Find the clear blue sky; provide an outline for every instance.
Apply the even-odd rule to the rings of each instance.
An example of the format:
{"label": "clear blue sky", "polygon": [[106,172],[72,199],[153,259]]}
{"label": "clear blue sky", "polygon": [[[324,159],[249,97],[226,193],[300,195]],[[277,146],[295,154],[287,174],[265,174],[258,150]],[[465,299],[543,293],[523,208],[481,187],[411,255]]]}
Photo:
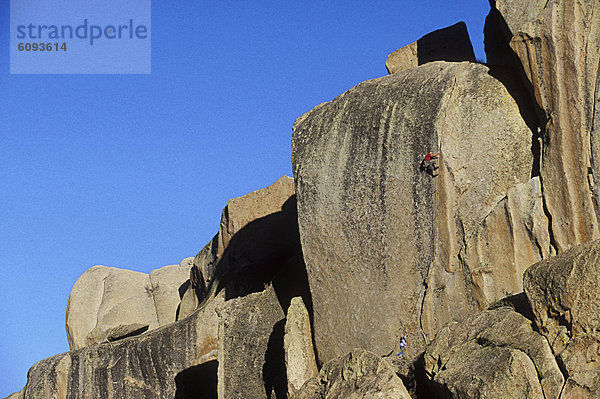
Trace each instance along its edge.
{"label": "clear blue sky", "polygon": [[9,2],[0,3],[0,162],[0,270],[0,398],[24,387],[28,368],[39,360],[69,350],[64,327],[67,298],[76,279],[91,266],[101,264],[146,272],[194,255],[216,234],[221,211],[228,199],[267,186],[284,174],[291,175],[291,128],[295,119],[321,102],[328,101],[361,81],[386,75],[385,62],[387,54],[433,30],[465,20],[478,58],[483,58],[483,22],[489,8],[488,0],[426,1],[239,1],[200,2],[190,0],[152,1],[152,73],[148,75],[9,75]]}

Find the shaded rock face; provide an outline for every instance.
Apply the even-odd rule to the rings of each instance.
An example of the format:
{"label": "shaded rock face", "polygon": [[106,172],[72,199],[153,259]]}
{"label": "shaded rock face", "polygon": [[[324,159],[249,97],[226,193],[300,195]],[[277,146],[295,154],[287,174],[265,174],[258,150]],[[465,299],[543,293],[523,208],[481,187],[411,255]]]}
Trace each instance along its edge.
{"label": "shaded rock face", "polygon": [[[425,349],[426,335],[433,336],[447,321],[457,320],[520,288],[520,275],[512,276],[529,265],[512,266],[507,270],[496,268],[488,281],[501,276],[512,285],[474,294],[478,289],[472,275],[483,267],[480,258],[500,258],[500,254],[463,256],[471,240],[481,233],[480,225],[516,185],[528,183],[532,167],[531,134],[521,117],[517,106],[502,84],[490,76],[485,65],[435,62],[360,84],[329,103],[320,105],[295,121],[293,140],[293,164],[297,190],[300,234],[314,305],[315,342],[320,362],[346,353],[354,347],[363,347],[382,355],[390,352],[406,331],[415,339],[407,351],[410,357]],[[441,151],[441,174],[434,179],[417,169],[427,150]],[[518,255],[517,261],[529,262],[542,256],[533,236],[518,250],[532,255]],[[536,195],[533,189],[529,197],[514,194],[515,209],[535,207]],[[509,230],[508,219],[499,217],[494,231]],[[523,223],[543,225],[543,220],[532,221],[523,216]],[[510,245],[519,246],[512,236]],[[546,239],[540,231],[539,241]]]}
{"label": "shaded rock face", "polygon": [[187,279],[191,265],[192,258],[186,258],[178,265],[171,265],[155,270],[148,274],[104,266],[95,266],[89,269],[76,281],[70,295],[66,312],[66,326],[68,339],[71,350],[77,349],[100,342],[113,341],[159,327],[174,322],[179,300],[179,289]]}
{"label": "shaded rock face", "polygon": [[470,61],[475,62],[476,60],[465,22],[460,22],[454,25],[434,31],[424,36],[418,40],[391,53],[388,57],[386,62],[386,66],[388,73],[392,74],[406,69],[413,68],[426,63],[436,61],[447,61],[451,62]]}
{"label": "shaded rock face", "polygon": [[504,33],[504,42],[510,42],[510,49],[520,62],[518,68],[525,79],[540,109],[539,116],[543,139],[541,151],[541,174],[545,205],[551,218],[554,244],[559,252],[577,244],[599,238],[598,217],[599,194],[595,186],[599,180],[600,164],[598,158],[600,143],[598,136],[597,107],[599,99],[600,31],[600,9],[596,1],[532,0],[528,1],[498,0],[493,10],[495,26],[504,25],[504,29],[496,29]]}
{"label": "shaded rock face", "polygon": [[569,376],[562,397],[567,398],[591,398],[600,396],[600,294],[598,290],[600,283],[600,274],[597,269],[600,262],[600,240],[577,246],[559,255],[537,263],[527,270],[524,277],[524,287],[532,308],[537,329],[548,339],[552,349]]}
{"label": "shaded rock face", "polygon": [[411,399],[401,380],[395,373],[392,367],[382,358],[370,352],[360,349],[356,349],[346,355],[332,360],[323,365],[319,375],[308,380],[300,390],[291,399],[357,399],[361,398],[368,399],[382,398],[391,399]]}
{"label": "shaded rock face", "polygon": [[546,339],[532,329],[530,321],[506,306],[497,309],[485,311],[470,317],[460,323],[453,322],[443,329],[425,352],[425,372],[431,380],[429,388],[431,397],[458,398],[473,398],[477,397],[496,398],[558,398],[565,381]]}
{"label": "shaded rock face", "polygon": [[[270,281],[278,268],[284,268],[301,283],[307,286],[298,233],[296,203],[293,179],[285,175],[268,187],[229,201],[222,214],[219,232],[199,253],[194,260],[193,274],[197,276],[190,279],[189,292],[185,293],[180,307],[179,318],[184,317],[201,304],[204,299],[215,295],[218,290],[227,287],[227,298],[233,297],[263,290],[265,282]],[[252,279],[233,277],[237,274],[243,274],[252,269],[257,273]],[[302,294],[306,303],[310,303],[310,297],[307,290]],[[229,280],[237,281],[237,285],[226,285]],[[261,270],[262,275],[257,274]]]}
{"label": "shaded rock face", "polygon": [[292,299],[286,316],[284,340],[285,366],[287,378],[288,396],[291,397],[295,392],[299,390],[306,381],[318,374],[318,370],[314,352],[312,337],[312,332],[309,315],[301,297],[296,297]]}

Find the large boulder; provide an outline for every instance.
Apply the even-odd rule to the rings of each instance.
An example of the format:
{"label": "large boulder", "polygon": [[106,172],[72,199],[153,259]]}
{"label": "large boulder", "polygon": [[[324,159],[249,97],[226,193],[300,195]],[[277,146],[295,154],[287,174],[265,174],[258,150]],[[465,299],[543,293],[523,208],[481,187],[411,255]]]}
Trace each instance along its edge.
{"label": "large boulder", "polygon": [[460,22],[451,26],[437,30],[426,35],[418,40],[403,47],[393,52],[387,57],[386,66],[388,73],[392,74],[406,69],[413,68],[428,62],[437,61],[447,61],[451,62],[470,61],[475,62],[476,60],[465,22]]}
{"label": "large boulder", "polygon": [[[314,304],[315,344],[320,362],[339,356],[356,347],[362,347],[381,355],[389,353],[407,331],[414,342],[406,351],[411,357],[425,349],[427,341],[449,321],[463,319],[466,314],[487,308],[490,303],[520,289],[521,270],[544,255],[534,238],[521,242],[515,237],[507,244],[515,246],[514,252],[533,254],[516,256],[514,261],[521,264],[493,268],[492,282],[498,277],[498,286],[489,293],[472,294],[478,289],[472,278],[472,272],[487,266],[478,259],[503,257],[505,248],[498,247],[498,253],[467,257],[463,255],[470,241],[482,233],[480,226],[503,199],[514,204],[505,212],[520,212],[524,207],[534,209],[537,196],[532,188],[529,198],[516,194],[507,199],[510,190],[529,181],[533,163],[531,151],[532,134],[522,119],[517,105],[504,86],[490,75],[487,67],[478,64],[434,62],[360,84],[328,103],[320,105],[296,121],[293,136],[293,164],[298,202],[300,235]],[[427,150],[441,151],[440,175],[433,179],[418,168]],[[511,221],[530,223],[530,219],[512,214],[496,223],[494,230],[512,231]]]}
{"label": "large boulder", "polygon": [[554,353],[569,375],[562,398],[591,398],[600,396],[600,293],[597,289],[600,285],[600,240],[576,246],[555,257],[549,258],[532,266],[526,271],[524,279],[524,288],[532,308],[537,329],[548,339]]}
{"label": "large boulder", "polygon": [[106,341],[114,341],[132,335],[138,334],[174,322],[181,295],[180,290],[189,276],[193,258],[186,258],[178,265],[165,266],[149,274],[99,265],[89,269],[76,281],[70,294],[66,312],[66,327],[68,340],[71,350]]}
{"label": "large boulder", "polygon": [[66,313],[66,326],[68,339],[71,351],[109,339],[109,332],[113,333],[112,341],[119,337],[114,336],[115,331],[124,331],[126,335],[134,330],[138,330],[144,325],[151,329],[158,327],[158,322],[152,292],[152,285],[148,274],[98,265],[89,269],[76,281],[69,297]]}
{"label": "large boulder", "polygon": [[291,399],[374,399],[378,398],[393,399],[411,399],[401,380],[387,361],[372,353],[362,349],[355,349],[346,355],[332,360],[324,364],[318,375],[308,380],[298,392]]}
{"label": "large boulder", "polygon": [[285,398],[287,389],[283,342],[285,315],[278,301],[273,287],[269,286],[264,292],[254,293],[227,301],[225,306],[219,309],[219,330],[220,334],[218,354],[219,371],[218,386],[219,398]]}
{"label": "large boulder", "polygon": [[600,204],[600,192],[595,186],[600,180],[599,102],[600,98],[600,8],[597,1],[533,0],[496,0],[486,24],[489,32],[497,32],[498,42],[510,43],[499,56],[496,52],[497,46],[491,46],[488,52],[488,59],[501,61],[510,58],[509,51],[518,58],[519,65],[508,62],[518,74],[523,76],[537,104],[541,136],[541,174],[545,205],[551,221],[554,245],[559,252],[577,244],[600,238],[600,233],[597,208]]}
{"label": "large boulder", "polygon": [[489,398],[558,399],[564,382],[562,374],[546,340],[543,336],[533,331],[529,320],[507,307],[492,309],[470,317],[460,323],[452,322],[442,330],[425,352],[425,373],[431,380],[429,388],[432,396],[448,398]]}

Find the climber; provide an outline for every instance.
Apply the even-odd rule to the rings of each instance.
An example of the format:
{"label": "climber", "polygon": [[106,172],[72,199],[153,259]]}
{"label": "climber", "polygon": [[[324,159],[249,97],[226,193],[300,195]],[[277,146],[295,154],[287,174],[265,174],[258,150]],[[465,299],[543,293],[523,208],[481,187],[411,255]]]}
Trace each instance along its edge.
{"label": "climber", "polygon": [[421,170],[427,170],[431,175],[433,177],[437,176],[436,172],[435,174],[435,170],[437,170],[439,166],[435,164],[434,159],[438,159],[439,153],[434,154],[430,151],[429,151],[422,162],[421,166]]}
{"label": "climber", "polygon": [[405,357],[404,351],[407,344],[406,340],[407,336],[408,335],[404,335],[401,339],[400,344],[400,352],[397,353],[397,356],[403,355],[402,356],[404,359]]}

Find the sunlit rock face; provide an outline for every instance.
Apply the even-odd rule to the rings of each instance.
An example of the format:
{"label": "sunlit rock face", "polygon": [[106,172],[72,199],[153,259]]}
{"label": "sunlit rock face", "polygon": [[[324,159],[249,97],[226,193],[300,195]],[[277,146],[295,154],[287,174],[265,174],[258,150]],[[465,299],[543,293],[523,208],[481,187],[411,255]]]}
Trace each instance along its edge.
{"label": "sunlit rock face", "polygon": [[[505,248],[471,251],[465,256],[468,246],[482,234],[482,224],[504,200],[513,203],[487,229],[510,231],[508,214],[523,207],[535,208],[536,193],[506,195],[510,190],[529,181],[533,162],[531,147],[532,134],[520,115],[517,105],[503,84],[491,76],[487,67],[478,64],[435,62],[362,83],[328,103],[320,105],[295,121],[293,140],[293,163],[298,201],[300,235],[314,304],[315,343],[320,361],[326,361],[360,346],[379,354],[388,354],[406,331],[413,335],[409,353],[416,354],[424,348],[428,336],[432,338],[447,321],[458,320],[508,294],[520,291],[522,270],[543,256],[532,238],[520,243],[509,232],[506,247],[516,246],[510,265],[485,265],[482,260],[503,258]],[[433,178],[419,170],[420,161],[428,150],[441,153],[439,176]],[[488,290],[481,281],[498,282],[498,287]]]}

